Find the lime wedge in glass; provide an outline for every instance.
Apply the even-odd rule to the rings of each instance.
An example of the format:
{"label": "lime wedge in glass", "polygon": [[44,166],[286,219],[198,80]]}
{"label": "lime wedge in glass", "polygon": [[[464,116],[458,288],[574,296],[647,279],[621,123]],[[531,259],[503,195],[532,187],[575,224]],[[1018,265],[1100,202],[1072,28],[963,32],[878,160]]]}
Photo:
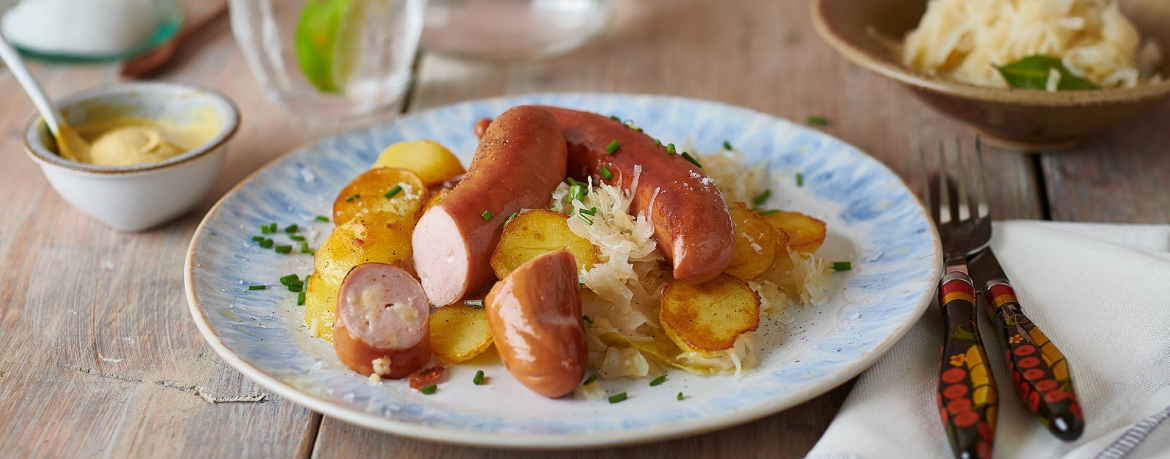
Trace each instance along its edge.
{"label": "lime wedge in glass", "polygon": [[360,58],[361,29],[364,21],[365,0],[309,0],[304,4],[295,34],[295,51],[298,62],[308,81],[321,92],[343,92]]}

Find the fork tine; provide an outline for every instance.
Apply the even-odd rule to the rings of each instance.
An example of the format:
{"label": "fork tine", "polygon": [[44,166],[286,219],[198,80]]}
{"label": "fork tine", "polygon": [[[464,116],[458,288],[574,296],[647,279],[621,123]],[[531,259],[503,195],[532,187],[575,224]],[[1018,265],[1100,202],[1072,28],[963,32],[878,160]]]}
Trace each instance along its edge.
{"label": "fork tine", "polygon": [[931,216],[934,222],[938,222],[938,214],[937,210],[932,204],[932,200],[931,196],[932,192],[928,171],[926,164],[925,151],[921,143],[918,147],[919,157],[919,170],[921,182],[921,197],[925,207]]}
{"label": "fork tine", "polygon": [[956,171],[958,182],[958,186],[956,199],[957,209],[955,213],[957,220],[962,221],[968,220],[972,217],[971,213],[972,209],[969,204],[971,195],[968,194],[966,183],[966,174],[962,149],[961,138],[955,138],[956,150]]}
{"label": "fork tine", "polygon": [[977,201],[974,206],[977,212],[979,218],[989,217],[989,204],[987,194],[987,188],[985,176],[983,170],[983,160],[981,142],[980,136],[976,135],[975,140],[975,154],[976,158],[975,162],[977,185]]}
{"label": "fork tine", "polygon": [[938,179],[939,186],[938,193],[938,201],[939,214],[937,220],[938,224],[944,224],[957,220],[956,210],[951,207],[948,178],[948,170],[945,152],[945,146],[942,140],[940,140],[938,154],[939,158]]}

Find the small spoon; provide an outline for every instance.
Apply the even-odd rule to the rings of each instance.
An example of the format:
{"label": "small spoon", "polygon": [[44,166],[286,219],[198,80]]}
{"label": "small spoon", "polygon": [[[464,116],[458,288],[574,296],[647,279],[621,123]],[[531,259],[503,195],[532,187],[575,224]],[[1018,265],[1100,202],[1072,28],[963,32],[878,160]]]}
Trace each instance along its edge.
{"label": "small spoon", "polygon": [[88,157],[89,144],[76,133],[65,121],[60,111],[51,101],[25,65],[19,54],[4,37],[0,34],[0,58],[7,66],[32,101],[53,134],[57,144],[59,155],[68,160],[77,161]]}
{"label": "small spoon", "polygon": [[177,34],[169,41],[152,50],[139,55],[126,62],[120,72],[121,76],[129,78],[140,78],[148,76],[162,69],[171,63],[176,51],[187,43],[194,36],[227,15],[229,6],[225,3],[215,8],[213,12],[193,23],[185,24]]}

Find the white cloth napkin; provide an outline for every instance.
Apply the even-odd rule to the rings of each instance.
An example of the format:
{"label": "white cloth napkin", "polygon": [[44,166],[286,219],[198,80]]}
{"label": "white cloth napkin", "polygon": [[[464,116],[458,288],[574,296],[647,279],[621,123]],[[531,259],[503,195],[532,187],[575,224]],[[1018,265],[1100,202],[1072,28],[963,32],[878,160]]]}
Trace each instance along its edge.
{"label": "white cloth napkin", "polygon": [[[1002,348],[991,322],[981,315],[980,329],[1000,395],[994,456],[998,458],[1170,458],[1170,424],[1157,427],[1170,416],[1170,226],[1085,224],[1024,221],[996,222],[991,245],[1014,286],[1024,311],[1066,355],[1086,420],[1085,432],[1079,440],[1066,444],[1050,434],[1021,404],[1002,358]],[[947,458],[951,455],[935,403],[938,361],[943,332],[939,311],[933,305],[909,335],[878,363],[861,376],[830,427],[808,455],[808,459],[868,459]]]}

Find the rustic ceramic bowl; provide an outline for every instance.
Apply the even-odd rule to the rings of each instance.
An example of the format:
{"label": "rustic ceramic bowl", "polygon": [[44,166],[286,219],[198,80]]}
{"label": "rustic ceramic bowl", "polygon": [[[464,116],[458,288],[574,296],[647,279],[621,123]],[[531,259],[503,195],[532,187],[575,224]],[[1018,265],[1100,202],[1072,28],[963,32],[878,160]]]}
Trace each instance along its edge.
{"label": "rustic ceramic bowl", "polygon": [[160,162],[128,166],[98,166],[64,159],[56,153],[56,145],[39,115],[29,122],[24,135],[26,152],[41,168],[46,178],[61,197],[78,209],[102,223],[122,231],[137,232],[157,226],[181,215],[195,207],[213,186],[226,156],[226,146],[239,124],[238,110],[226,96],[208,89],[182,83],[126,83],[101,87],[66,97],[59,102],[67,122],[76,127],[95,117],[118,116],[171,120],[175,122],[219,122],[217,135],[202,145]]}
{"label": "rustic ceramic bowl", "polygon": [[[1150,109],[1170,96],[1170,80],[1129,88],[1049,93],[1045,91],[980,87],[952,81],[903,66],[878,36],[898,40],[915,27],[925,10],[927,0],[815,0],[812,11],[813,21],[820,37],[847,60],[861,67],[902,84],[923,101],[943,113],[963,122],[990,142],[1009,148],[1030,151],[1054,150],[1070,147],[1084,140],[1086,136],[1129,120]],[[1120,0],[1122,10],[1137,25],[1143,36],[1153,39],[1166,51],[1170,50],[1170,3],[1164,0]],[[1160,68],[1163,76],[1170,77],[1170,55]]]}

